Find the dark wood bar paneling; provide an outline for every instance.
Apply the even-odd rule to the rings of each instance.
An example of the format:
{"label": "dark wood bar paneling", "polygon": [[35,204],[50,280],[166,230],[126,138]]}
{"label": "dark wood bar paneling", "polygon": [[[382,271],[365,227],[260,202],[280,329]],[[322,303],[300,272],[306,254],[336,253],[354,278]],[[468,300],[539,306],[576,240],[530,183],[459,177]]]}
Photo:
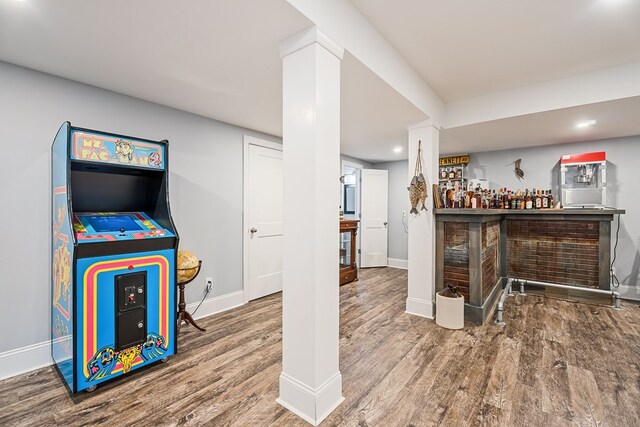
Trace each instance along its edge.
{"label": "dark wood bar paneling", "polygon": [[507,273],[508,277],[595,288],[599,288],[599,222],[572,220],[559,221],[553,220],[548,221],[509,219],[507,223]]}
{"label": "dark wood bar paneling", "polygon": [[500,278],[499,269],[500,224],[499,220],[498,221],[482,224],[482,303],[484,303]]}
{"label": "dark wood bar paneling", "polygon": [[446,237],[444,240],[444,272],[443,276],[444,282],[444,286],[451,284],[458,287],[459,292],[463,294],[466,302],[469,302],[469,235],[468,224],[464,223],[458,223],[446,222],[444,225],[444,234]]}

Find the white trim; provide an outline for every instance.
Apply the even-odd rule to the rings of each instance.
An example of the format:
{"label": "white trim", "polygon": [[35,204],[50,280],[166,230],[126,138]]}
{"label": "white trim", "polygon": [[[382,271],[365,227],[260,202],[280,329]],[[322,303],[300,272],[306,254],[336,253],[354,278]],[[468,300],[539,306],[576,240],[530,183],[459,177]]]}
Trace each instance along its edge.
{"label": "white trim", "polygon": [[[194,316],[194,319],[199,319],[213,315],[245,304],[244,299],[244,293],[242,290],[207,299],[206,298]],[[199,303],[199,301],[187,305],[186,310],[191,313],[195,310]]]}
{"label": "white trim", "polygon": [[280,44],[279,48],[281,59],[314,43],[318,44],[334,55],[340,60],[343,60],[344,49],[315,26],[313,26],[285,40]]}
{"label": "white trim", "polygon": [[400,259],[388,258],[388,267],[403,269],[408,269],[408,260]]}
{"label": "white trim", "polygon": [[364,165],[346,160],[341,160],[342,164],[343,171],[345,166],[350,167],[356,169],[364,169]]}
{"label": "white trim", "polygon": [[408,297],[406,301],[406,313],[411,315],[415,315],[431,319],[435,319],[435,309],[434,302],[424,300],[415,298]]}
{"label": "white trim", "polygon": [[612,290],[617,290],[620,294],[621,298],[624,299],[640,301],[640,286],[628,285],[621,285],[617,289],[613,288]]}
{"label": "white trim", "polygon": [[249,151],[250,145],[258,146],[279,151],[283,151],[283,144],[273,142],[248,135],[243,135],[243,292],[243,302],[246,304],[249,300],[248,283],[249,274],[248,270],[249,262],[248,258],[249,236],[249,213],[248,209],[249,203],[248,173]]}
{"label": "white trim", "polygon": [[283,150],[283,144],[266,140],[248,135],[243,135],[243,140],[244,148],[248,150],[248,145],[254,145],[281,151]]}
{"label": "white trim", "polygon": [[51,352],[51,341],[46,341],[15,349],[0,353],[0,380],[2,380],[48,366],[52,365]]}
{"label": "white trim", "polygon": [[280,395],[276,402],[297,415],[314,426],[318,425],[346,399],[342,395],[342,377],[340,372],[336,373],[316,389],[314,389],[290,376],[283,372],[280,374]]}
{"label": "white trim", "polygon": [[[46,341],[34,344],[0,353],[0,380],[2,380],[18,375],[49,366],[53,364],[51,357],[51,341]],[[227,294],[205,300],[194,317],[194,319],[200,319],[206,317],[243,305],[244,303],[243,291],[238,291]],[[195,302],[187,305],[187,311],[192,312],[197,306],[199,302]],[[70,340],[70,338],[62,338],[55,341],[67,339]]]}

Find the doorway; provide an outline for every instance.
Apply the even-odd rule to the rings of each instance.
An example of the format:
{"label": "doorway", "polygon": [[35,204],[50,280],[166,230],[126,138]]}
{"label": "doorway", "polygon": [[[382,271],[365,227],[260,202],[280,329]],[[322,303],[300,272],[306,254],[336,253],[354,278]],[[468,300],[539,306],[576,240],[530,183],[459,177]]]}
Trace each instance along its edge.
{"label": "doorway", "polygon": [[243,268],[244,302],[282,291],[283,211],[283,184],[282,145],[250,136],[244,136],[244,204],[243,225],[244,241]]}
{"label": "doorway", "polygon": [[[342,160],[342,178],[341,201],[341,210],[343,210],[345,219],[355,219],[359,220],[361,216],[360,206],[361,202],[361,176],[364,165],[344,160]],[[356,265],[360,268],[360,232],[356,236]],[[347,242],[340,242],[342,244]]]}

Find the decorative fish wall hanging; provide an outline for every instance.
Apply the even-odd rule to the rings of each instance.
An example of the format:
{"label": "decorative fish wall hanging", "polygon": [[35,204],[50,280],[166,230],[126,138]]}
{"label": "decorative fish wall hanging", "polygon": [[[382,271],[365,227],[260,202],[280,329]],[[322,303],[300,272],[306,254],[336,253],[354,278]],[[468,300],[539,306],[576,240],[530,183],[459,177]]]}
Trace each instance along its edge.
{"label": "decorative fish wall hanging", "polygon": [[428,196],[428,187],[424,176],[421,155],[421,141],[419,141],[417,158],[413,177],[408,188],[411,207],[410,213],[417,214],[419,213],[417,207],[420,202],[422,205],[421,210],[428,210],[426,206],[426,200]]}

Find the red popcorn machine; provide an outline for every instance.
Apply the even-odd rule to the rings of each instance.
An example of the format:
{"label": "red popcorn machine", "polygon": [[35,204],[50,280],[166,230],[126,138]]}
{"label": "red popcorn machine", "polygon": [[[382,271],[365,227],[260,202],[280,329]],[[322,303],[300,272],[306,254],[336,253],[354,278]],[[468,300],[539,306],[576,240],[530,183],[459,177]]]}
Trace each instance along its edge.
{"label": "red popcorn machine", "polygon": [[562,155],[560,162],[560,200],[564,208],[604,208],[606,204],[606,152],[593,152],[589,153]]}

